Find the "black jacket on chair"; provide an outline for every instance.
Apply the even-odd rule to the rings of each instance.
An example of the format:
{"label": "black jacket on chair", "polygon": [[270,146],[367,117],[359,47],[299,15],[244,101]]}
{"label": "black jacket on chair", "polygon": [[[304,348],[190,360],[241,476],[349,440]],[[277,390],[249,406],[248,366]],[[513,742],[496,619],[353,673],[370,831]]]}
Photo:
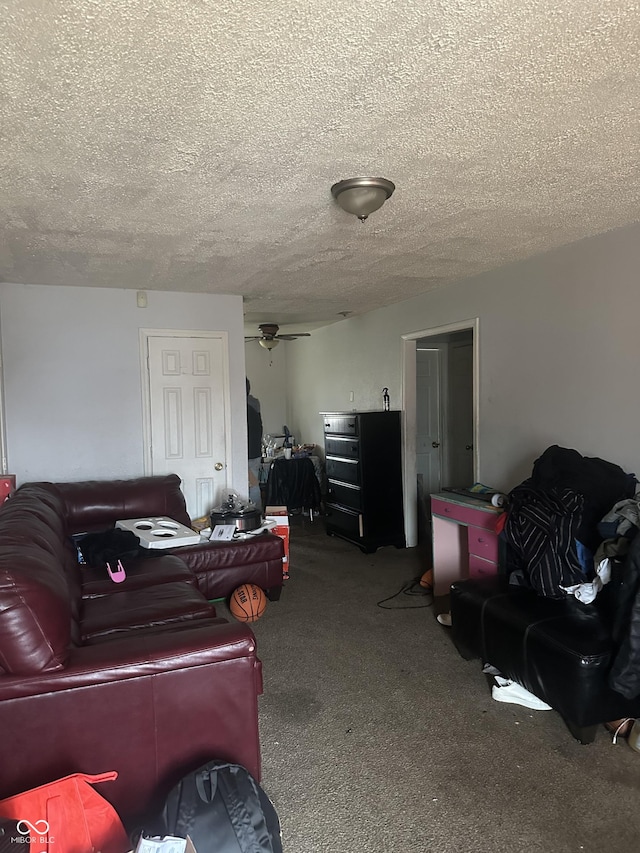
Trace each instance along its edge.
{"label": "black jacket on chair", "polygon": [[321,499],[320,488],[312,461],[307,457],[289,460],[282,458],[276,459],[271,465],[268,476],[266,491],[266,504],[278,506],[285,505],[290,510],[298,509],[319,510]]}

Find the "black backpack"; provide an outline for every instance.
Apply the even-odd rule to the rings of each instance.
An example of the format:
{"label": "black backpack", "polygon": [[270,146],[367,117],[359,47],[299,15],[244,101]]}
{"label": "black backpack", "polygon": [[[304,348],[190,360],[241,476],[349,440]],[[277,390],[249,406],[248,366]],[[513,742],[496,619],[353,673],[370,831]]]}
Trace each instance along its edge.
{"label": "black backpack", "polygon": [[161,813],[145,826],[144,835],[172,835],[183,838],[190,837],[197,853],[282,853],[279,819],[273,805],[263,790],[246,769],[240,765],[214,760],[185,776],[169,793]]}
{"label": "black backpack", "polygon": [[115,572],[117,561],[122,561],[134,559],[144,553],[141,548],[139,539],[133,532],[117,528],[113,528],[100,532],[76,535],[72,537],[79,555],[87,566],[99,568],[109,564]]}

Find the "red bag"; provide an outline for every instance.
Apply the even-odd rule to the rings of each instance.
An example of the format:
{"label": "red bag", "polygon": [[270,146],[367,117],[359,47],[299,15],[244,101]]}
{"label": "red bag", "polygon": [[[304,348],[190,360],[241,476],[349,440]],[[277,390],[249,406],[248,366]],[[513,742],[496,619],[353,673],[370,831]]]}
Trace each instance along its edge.
{"label": "red bag", "polygon": [[37,853],[123,853],[130,850],[130,844],[125,830],[115,809],[89,785],[116,779],[118,774],[114,771],[96,775],[74,774],[0,801],[0,817],[12,818],[18,822],[16,837],[22,841],[30,839],[30,849]]}

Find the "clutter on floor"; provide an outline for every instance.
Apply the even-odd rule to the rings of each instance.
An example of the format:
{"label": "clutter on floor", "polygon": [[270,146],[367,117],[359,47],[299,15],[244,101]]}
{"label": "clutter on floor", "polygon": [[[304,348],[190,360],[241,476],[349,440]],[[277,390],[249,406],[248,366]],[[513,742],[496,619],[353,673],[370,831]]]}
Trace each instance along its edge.
{"label": "clutter on floor", "polygon": [[640,531],[633,521],[640,517],[634,510],[640,503],[636,476],[603,459],[584,457],[576,451],[552,445],[534,462],[532,475],[509,493],[501,539],[504,547],[498,576],[455,581],[451,587],[452,639],[464,658],[482,657],[509,674],[509,679],[531,688],[538,698],[561,714],[574,736],[582,743],[590,743],[606,720],[640,716],[640,646],[636,627],[640,619]]}
{"label": "clutter on floor", "polygon": [[[377,602],[377,606],[383,609],[392,610],[422,608],[431,607],[433,603],[433,592],[432,587],[424,583],[426,573],[419,578],[415,578],[403,584],[397,592],[387,598]],[[423,599],[423,603],[411,605],[403,604],[388,604],[388,602],[401,601],[403,596],[417,597]]]}

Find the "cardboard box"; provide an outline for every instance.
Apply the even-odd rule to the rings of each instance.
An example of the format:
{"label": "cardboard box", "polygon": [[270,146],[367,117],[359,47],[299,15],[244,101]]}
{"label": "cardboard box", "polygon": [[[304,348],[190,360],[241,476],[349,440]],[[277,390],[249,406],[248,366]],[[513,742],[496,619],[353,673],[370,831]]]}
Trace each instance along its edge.
{"label": "cardboard box", "polygon": [[288,511],[286,506],[267,506],[265,510],[265,520],[275,522],[275,526],[268,531],[282,538],[284,545],[283,568],[283,580],[289,579],[289,568],[290,564],[289,557],[289,541],[290,533]]}

